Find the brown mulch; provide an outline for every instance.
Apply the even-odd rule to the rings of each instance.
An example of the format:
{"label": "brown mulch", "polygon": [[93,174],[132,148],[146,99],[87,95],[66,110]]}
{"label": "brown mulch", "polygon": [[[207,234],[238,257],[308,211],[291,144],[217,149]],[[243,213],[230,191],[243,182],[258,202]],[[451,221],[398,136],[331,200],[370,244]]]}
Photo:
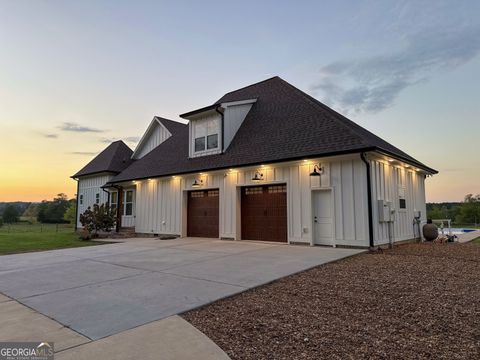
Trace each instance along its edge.
{"label": "brown mulch", "polygon": [[381,252],[360,255],[294,275],[184,314],[183,317],[211,338],[233,359],[467,359],[480,359],[480,244],[409,244]]}

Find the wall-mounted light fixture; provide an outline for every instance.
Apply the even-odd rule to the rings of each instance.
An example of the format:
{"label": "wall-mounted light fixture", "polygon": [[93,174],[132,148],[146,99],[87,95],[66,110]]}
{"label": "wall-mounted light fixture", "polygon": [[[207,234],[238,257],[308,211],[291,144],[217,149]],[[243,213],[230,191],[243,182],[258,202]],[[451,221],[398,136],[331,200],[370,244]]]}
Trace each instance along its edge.
{"label": "wall-mounted light fixture", "polygon": [[323,174],[324,172],[324,167],[319,164],[315,164],[314,166],[314,170],[308,175],[313,176],[319,176]]}
{"label": "wall-mounted light fixture", "polygon": [[252,181],[253,182],[259,182],[263,180],[264,180],[263,173],[261,173],[257,170],[254,175],[255,176],[251,179]]}
{"label": "wall-mounted light fixture", "polygon": [[190,186],[193,188],[198,188],[202,186],[203,184],[203,180],[199,180],[195,179],[193,184]]}

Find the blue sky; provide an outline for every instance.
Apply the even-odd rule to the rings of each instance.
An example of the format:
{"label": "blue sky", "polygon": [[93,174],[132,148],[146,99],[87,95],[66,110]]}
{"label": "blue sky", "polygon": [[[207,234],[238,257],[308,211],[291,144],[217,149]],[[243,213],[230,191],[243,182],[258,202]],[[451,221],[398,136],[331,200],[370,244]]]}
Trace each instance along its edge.
{"label": "blue sky", "polygon": [[478,99],[480,92],[480,2],[476,1],[209,1],[0,1],[0,133],[7,134],[0,148],[4,155],[1,166],[11,170],[0,173],[0,199],[43,199],[61,191],[74,195],[74,183],[67,178],[113,139],[126,139],[132,147],[155,114],[177,120],[178,114],[210,104],[228,91],[277,75],[322,101],[441,172],[427,181],[427,200],[461,200],[466,193],[480,193],[480,158],[478,149],[480,105]]}

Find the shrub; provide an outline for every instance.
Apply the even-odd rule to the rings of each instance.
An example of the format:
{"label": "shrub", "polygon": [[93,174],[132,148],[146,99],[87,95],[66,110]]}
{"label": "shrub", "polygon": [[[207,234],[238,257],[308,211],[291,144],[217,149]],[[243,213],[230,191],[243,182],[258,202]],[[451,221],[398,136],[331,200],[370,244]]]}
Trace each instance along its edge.
{"label": "shrub", "polygon": [[1,218],[0,216],[0,227],[2,227],[4,223],[3,220],[2,216]]}
{"label": "shrub", "polygon": [[109,232],[115,227],[116,223],[116,210],[114,207],[110,207],[106,204],[101,204],[100,206],[94,203],[93,207],[93,211],[89,206],[84,213],[80,215],[80,222],[84,229],[81,236],[84,239],[94,238],[98,236],[98,231],[102,231]]}

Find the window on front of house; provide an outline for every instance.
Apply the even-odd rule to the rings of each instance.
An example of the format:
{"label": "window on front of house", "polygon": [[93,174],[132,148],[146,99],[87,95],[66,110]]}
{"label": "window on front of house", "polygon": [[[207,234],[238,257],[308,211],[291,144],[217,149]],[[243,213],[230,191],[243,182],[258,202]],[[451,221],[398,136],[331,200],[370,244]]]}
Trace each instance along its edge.
{"label": "window on front of house", "polygon": [[79,201],[80,205],[83,205],[83,195],[82,193],[79,197]]}
{"label": "window on front of house", "polygon": [[131,190],[127,190],[125,193],[125,205],[124,210],[125,208],[124,215],[129,216],[133,215],[133,191]]}
{"label": "window on front of house", "polygon": [[116,209],[118,205],[118,193],[116,192],[112,192],[110,195],[110,205],[112,209]]}
{"label": "window on front of house", "polygon": [[199,137],[195,139],[195,152],[204,151],[205,149],[205,137]]}
{"label": "window on front of house", "polygon": [[402,198],[400,198],[399,201],[399,208],[402,209],[406,209],[406,199]]}
{"label": "window on front of house", "polygon": [[218,147],[218,134],[207,135],[207,149],[214,149]]}
{"label": "window on front of house", "polygon": [[95,198],[95,203],[98,204],[100,203],[100,194],[98,193],[96,193]]}

